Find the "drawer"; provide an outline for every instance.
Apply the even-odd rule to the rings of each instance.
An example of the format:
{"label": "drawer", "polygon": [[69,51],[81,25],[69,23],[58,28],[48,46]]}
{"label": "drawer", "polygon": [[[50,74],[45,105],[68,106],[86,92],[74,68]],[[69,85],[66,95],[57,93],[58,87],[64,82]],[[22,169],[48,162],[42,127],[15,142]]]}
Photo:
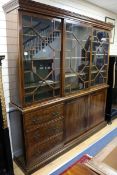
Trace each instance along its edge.
{"label": "drawer", "polygon": [[51,107],[41,109],[30,113],[28,113],[23,116],[24,126],[26,130],[37,127],[37,126],[50,121],[58,118],[62,116],[63,116],[63,104],[59,105],[58,105]]}
{"label": "drawer", "polygon": [[[41,143],[28,148],[26,151],[26,153],[27,161],[28,165],[33,163],[34,162],[38,159],[38,160],[42,158],[43,157],[47,158],[48,153],[49,151],[49,155],[51,154],[52,156],[54,152],[58,150],[58,148],[61,148],[63,144],[63,134],[61,133],[62,134],[58,134],[50,138],[49,138],[43,142]],[[50,153],[51,152],[53,153]]]}
{"label": "drawer", "polygon": [[63,133],[63,117],[59,117],[59,118],[52,121],[44,124],[39,127],[37,127],[39,128],[31,131],[26,131],[25,133],[25,137],[27,141],[28,145],[32,146],[33,145],[37,144],[43,141],[48,138],[49,138],[54,135],[61,133]]}

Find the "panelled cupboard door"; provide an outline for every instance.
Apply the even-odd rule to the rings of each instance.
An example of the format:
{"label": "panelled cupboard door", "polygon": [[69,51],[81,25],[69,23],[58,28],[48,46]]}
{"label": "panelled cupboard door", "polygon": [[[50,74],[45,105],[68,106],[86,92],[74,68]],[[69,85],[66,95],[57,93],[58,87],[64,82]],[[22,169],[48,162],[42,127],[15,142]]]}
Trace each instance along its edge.
{"label": "panelled cupboard door", "polygon": [[79,135],[87,129],[87,116],[88,112],[87,111],[88,97],[84,97],[71,101],[67,102],[65,106],[65,138],[66,142],[67,142],[73,139]]}
{"label": "panelled cupboard door", "polygon": [[106,90],[102,90],[100,91],[92,93],[89,97],[90,99],[90,106],[89,111],[90,109],[89,114],[89,128],[94,126],[102,122],[103,121],[104,121],[105,106],[106,94]]}

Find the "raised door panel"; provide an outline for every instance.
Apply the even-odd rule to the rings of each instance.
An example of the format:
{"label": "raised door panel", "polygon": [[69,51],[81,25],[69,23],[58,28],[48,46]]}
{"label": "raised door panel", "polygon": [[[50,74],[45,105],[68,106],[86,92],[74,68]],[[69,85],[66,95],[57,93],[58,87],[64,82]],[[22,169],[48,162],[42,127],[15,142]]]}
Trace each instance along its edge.
{"label": "raised door panel", "polygon": [[76,100],[68,102],[65,107],[65,128],[66,126],[65,130],[66,130],[65,134],[65,138],[66,142],[67,142],[73,139],[78,136],[82,133],[87,129],[87,122],[88,114],[87,110],[88,106],[88,97],[84,97],[80,98]]}
{"label": "raised door panel", "polygon": [[105,117],[105,108],[106,94],[106,90],[101,90],[101,91],[91,94],[90,98],[89,96],[90,100],[90,106],[89,111],[90,109],[89,114],[89,127],[92,127],[104,121]]}

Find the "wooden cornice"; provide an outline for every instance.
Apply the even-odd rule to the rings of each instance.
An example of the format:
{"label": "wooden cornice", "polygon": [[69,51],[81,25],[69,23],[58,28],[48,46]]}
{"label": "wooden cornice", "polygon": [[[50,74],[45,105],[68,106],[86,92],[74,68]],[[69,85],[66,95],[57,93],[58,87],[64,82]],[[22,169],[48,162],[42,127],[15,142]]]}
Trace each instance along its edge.
{"label": "wooden cornice", "polygon": [[108,30],[112,30],[113,26],[112,24],[106,23],[102,21],[96,19],[90,18],[86,16],[82,15],[69,11],[59,8],[54,7],[49,5],[47,5],[37,2],[29,0],[13,0],[9,2],[3,6],[4,11],[7,13],[8,13],[13,10],[16,9],[17,9],[29,12],[33,12],[41,14],[48,15],[54,17],[66,18],[70,18],[77,19],[85,23],[88,23],[90,26],[90,24],[94,27],[102,28],[103,29]]}
{"label": "wooden cornice", "polygon": [[4,11],[7,13],[8,13],[13,10],[19,7],[20,3],[19,4],[19,0],[12,0],[10,1],[4,5],[2,6]]}

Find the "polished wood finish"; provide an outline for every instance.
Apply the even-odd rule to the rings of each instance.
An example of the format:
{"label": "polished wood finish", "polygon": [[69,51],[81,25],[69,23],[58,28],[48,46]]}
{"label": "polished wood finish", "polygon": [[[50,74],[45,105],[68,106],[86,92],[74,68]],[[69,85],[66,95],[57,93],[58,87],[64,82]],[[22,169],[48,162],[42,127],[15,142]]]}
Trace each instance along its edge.
{"label": "polished wood finish", "polygon": [[44,108],[44,111],[43,109],[35,110],[35,111],[30,113],[30,112],[25,114],[23,120],[24,118],[24,125],[27,130],[34,129],[40,125],[43,124],[51,122],[57,120],[59,118],[64,116],[64,105],[62,104],[58,104],[60,105],[51,106],[53,107],[48,107]]}
{"label": "polished wood finish", "polygon": [[[26,111],[23,116],[23,130],[25,145],[25,154],[27,171],[32,172],[38,167],[45,165],[46,159],[50,161],[55,157],[63,153],[76,145],[106,125],[106,122],[104,122],[105,96],[106,98],[106,88],[100,90],[100,89],[95,92],[87,94],[83,96],[69,100],[64,101],[64,103],[60,104],[53,105],[44,107],[44,106],[40,107],[32,112]],[[94,109],[96,105],[93,105],[93,102],[97,104],[98,102],[99,108]],[[92,113],[90,108],[93,108],[94,113],[96,109],[96,115]],[[100,105],[101,102],[101,107]],[[97,103],[96,102],[97,99]]]}
{"label": "polished wood finish", "polygon": [[78,99],[70,101],[70,102],[68,101],[65,105],[65,132],[66,130],[65,136],[66,134],[65,139],[67,143],[69,141],[80,135],[87,130],[88,122],[88,116],[87,118],[88,110],[87,106],[88,102],[88,97],[86,96],[84,97],[82,97]]}
{"label": "polished wood finish", "polygon": [[100,175],[89,168],[85,165],[79,163],[75,165],[60,175]]}
{"label": "polished wood finish", "polygon": [[106,94],[106,90],[102,90],[97,92],[91,93],[91,94],[69,102],[69,100],[65,105],[65,124],[66,130],[65,128],[66,134],[66,142],[67,142],[73,139],[87,130],[95,126],[104,121],[105,109]]}
{"label": "polished wood finish", "polygon": [[94,26],[92,27],[96,27],[108,30],[112,30],[110,29],[114,26],[111,24],[107,23],[85,16],[69,11],[54,7],[48,5],[33,1],[28,0],[22,1],[24,0],[14,0],[10,2],[3,6],[3,10],[4,9],[6,13],[8,13],[14,9],[20,9],[20,6],[23,11],[24,11],[40,13],[44,15],[57,16],[60,18],[69,18],[69,17],[73,19],[77,19],[83,22],[84,23],[88,23],[92,25]]}
{"label": "polished wood finish", "polygon": [[[54,135],[48,138],[49,139],[42,140],[44,141],[37,143],[39,144],[33,144],[32,148],[31,146],[29,146],[29,148],[30,149],[27,149],[26,156],[26,163],[28,168],[29,166],[29,169],[32,165],[37,163],[37,160],[39,163],[42,159],[46,159],[47,154],[49,156],[49,151],[53,151],[52,152],[50,155],[56,153],[56,151],[57,151],[64,146],[63,145],[62,143],[63,141],[63,133],[59,133],[59,134]],[[27,148],[30,143],[31,142],[27,143],[27,144]]]}
{"label": "polished wood finish", "polygon": [[30,163],[26,165],[27,161],[22,156],[20,157],[16,157],[14,158],[17,164],[21,167],[24,172],[24,173],[29,174],[30,174],[37,170],[41,167],[42,167],[48,163],[49,163],[59,156],[66,152],[67,151],[73,148],[86,139],[101,129],[106,126],[106,122],[104,121],[95,127],[91,128],[91,129],[86,131],[85,133],[80,136],[79,136],[75,139],[71,141],[66,144],[65,145],[63,140],[63,144],[62,144],[57,147],[56,147],[49,151],[48,152],[47,154],[43,154],[43,158],[41,155],[41,157],[37,156],[36,161],[35,163],[35,161],[31,162]]}
{"label": "polished wood finish", "polygon": [[[79,59],[81,62],[82,70],[77,66],[76,70],[71,69],[71,73],[73,76],[80,78],[76,80],[78,85],[79,79],[82,81],[84,82],[84,90],[80,84],[78,92],[76,86],[72,89],[74,93],[65,93],[65,56],[66,42],[65,38],[66,32],[67,19],[71,20],[71,21],[75,20],[75,22],[82,26],[90,26],[91,31],[96,28],[98,32],[98,28],[99,30],[98,36],[93,36],[95,41],[91,40],[91,42],[98,44],[93,46],[95,47],[99,44],[98,39],[100,39],[100,31],[103,31],[102,34],[109,33],[113,26],[104,22],[97,20],[55,7],[28,0],[14,0],[6,4],[3,8],[6,12],[6,16],[10,14],[16,9],[19,20],[18,19],[19,24],[18,28],[19,38],[18,37],[19,43],[19,79],[20,79],[18,87],[20,92],[20,103],[16,102],[15,98],[19,98],[15,96],[12,100],[12,104],[21,112],[24,154],[18,157],[16,161],[21,163],[19,163],[27,173],[31,173],[37,169],[43,166],[68,150],[72,148],[106,125],[105,118],[105,109],[106,93],[108,86],[104,80],[103,83],[100,83],[101,79],[105,80],[107,76],[104,77],[106,71],[102,69],[104,66],[98,64],[95,60],[95,50],[93,50],[92,43],[90,48],[84,48],[81,43],[79,45],[81,48],[80,52],[87,49],[85,55],[80,55],[83,59]],[[53,94],[52,98],[36,100],[26,104],[25,100],[24,71],[24,58],[23,42],[23,38],[22,15],[28,15],[35,17],[39,19],[50,20],[57,19],[61,21],[61,23],[59,31],[61,35],[60,64],[60,93],[56,98]],[[101,77],[99,83],[97,81],[97,85],[91,84],[94,78],[95,82],[100,74]],[[79,40],[76,36],[72,41],[79,42]],[[87,75],[87,71],[83,71],[88,67],[90,70]],[[87,80],[88,75],[88,87],[85,87]],[[75,54],[74,60],[79,56]],[[97,69],[92,70],[92,65]],[[92,35],[97,35],[96,31],[93,33]],[[78,52],[77,44],[75,52]],[[109,40],[104,35],[104,39]],[[105,64],[109,61],[105,59]],[[92,64],[96,63],[97,67]],[[40,37],[38,33],[36,33],[39,38]],[[108,48],[106,54],[108,56]],[[86,55],[90,54],[90,58]],[[100,55],[101,50],[100,52],[96,55]],[[68,33],[70,33],[68,26]],[[68,24],[72,25],[72,22]],[[45,79],[40,79],[45,81],[46,77]],[[74,34],[74,31],[71,32]],[[72,81],[72,75],[71,78]]]}
{"label": "polished wood finish", "polygon": [[105,110],[106,94],[106,90],[101,90],[103,91],[96,92],[91,94],[90,96],[90,100],[89,113],[89,127],[93,127],[98,124],[102,122],[104,120]]}
{"label": "polished wood finish", "polygon": [[26,160],[27,166],[31,165],[32,164],[38,160],[39,161],[44,157],[45,153],[47,157],[47,152],[49,154],[50,149],[53,153],[62,147],[64,138],[64,108],[63,104],[59,104],[51,107],[45,108],[42,110],[40,109],[34,112],[30,113],[26,113],[23,117],[24,136],[26,147],[25,152],[26,156]]}

